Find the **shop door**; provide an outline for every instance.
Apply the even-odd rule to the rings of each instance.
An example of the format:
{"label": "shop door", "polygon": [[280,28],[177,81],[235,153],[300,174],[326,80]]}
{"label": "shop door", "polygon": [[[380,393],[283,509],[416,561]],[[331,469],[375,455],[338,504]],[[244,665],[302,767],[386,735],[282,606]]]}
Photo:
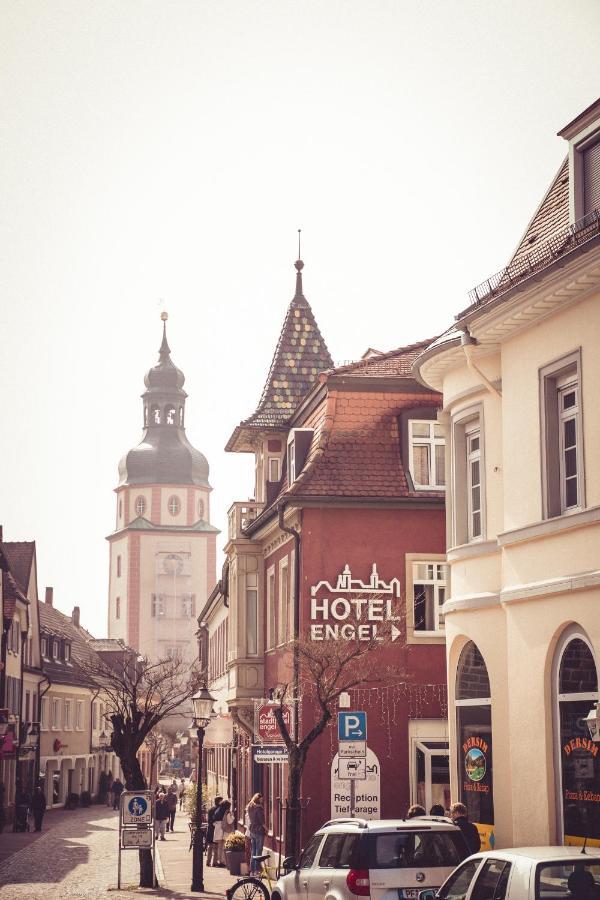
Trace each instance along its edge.
{"label": "shop door", "polygon": [[447,742],[427,741],[416,741],[416,802],[420,804],[429,812],[433,804],[440,804],[447,810],[450,805],[449,750]]}

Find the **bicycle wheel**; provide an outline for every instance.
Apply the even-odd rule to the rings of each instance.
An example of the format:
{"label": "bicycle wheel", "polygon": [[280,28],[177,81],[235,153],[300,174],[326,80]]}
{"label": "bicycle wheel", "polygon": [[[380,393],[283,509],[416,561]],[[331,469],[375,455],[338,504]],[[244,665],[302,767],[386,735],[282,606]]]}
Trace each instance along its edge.
{"label": "bicycle wheel", "polygon": [[269,892],[267,888],[260,879],[253,877],[246,877],[235,883],[227,892],[228,900],[269,900]]}

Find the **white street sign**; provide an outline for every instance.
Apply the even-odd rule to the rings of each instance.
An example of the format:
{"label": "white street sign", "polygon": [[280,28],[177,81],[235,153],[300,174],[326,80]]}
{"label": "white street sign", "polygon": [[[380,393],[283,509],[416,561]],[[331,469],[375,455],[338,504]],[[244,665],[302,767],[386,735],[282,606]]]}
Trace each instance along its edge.
{"label": "white street sign", "polygon": [[134,848],[152,848],[152,829],[148,827],[137,829],[124,829],[121,834],[122,844],[123,849]]}
{"label": "white street sign", "polygon": [[371,820],[380,818],[380,766],[378,758],[371,749],[367,747],[366,768],[366,780],[360,781],[341,780],[339,769],[340,760],[336,753],[331,765],[331,819],[346,818],[352,814],[358,817]]}
{"label": "white street sign", "polygon": [[338,748],[339,757],[350,759],[366,757],[367,748],[366,741],[340,741]]}
{"label": "white street sign", "polygon": [[151,791],[124,791],[121,796],[122,825],[133,825],[150,824],[153,820],[153,807],[154,793]]}
{"label": "white street sign", "polygon": [[339,778],[343,780],[366,780],[366,758],[359,758],[349,759],[339,758]]}

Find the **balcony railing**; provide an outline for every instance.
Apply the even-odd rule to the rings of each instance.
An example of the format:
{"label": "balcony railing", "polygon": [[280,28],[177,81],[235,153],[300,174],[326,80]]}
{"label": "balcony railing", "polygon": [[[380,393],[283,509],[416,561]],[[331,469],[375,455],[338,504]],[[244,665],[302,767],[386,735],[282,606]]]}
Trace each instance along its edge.
{"label": "balcony railing", "polygon": [[456,318],[459,319],[473,308],[482,305],[493,297],[498,296],[535,274],[541,272],[553,263],[594,238],[600,233],[600,211],[595,209],[572,225],[559,231],[555,236],[527,254],[521,256],[506,267],[469,291],[470,307],[460,313]]}
{"label": "balcony railing", "polygon": [[237,502],[232,505],[228,512],[228,536],[229,540],[234,540],[243,536],[243,532],[257,517],[264,507],[264,504],[253,501],[247,501],[245,502]]}

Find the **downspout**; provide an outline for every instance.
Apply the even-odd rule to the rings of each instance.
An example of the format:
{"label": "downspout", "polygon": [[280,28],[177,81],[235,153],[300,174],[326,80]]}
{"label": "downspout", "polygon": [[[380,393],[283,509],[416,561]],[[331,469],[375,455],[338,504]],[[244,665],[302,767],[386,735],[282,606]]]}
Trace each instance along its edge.
{"label": "downspout", "polygon": [[301,535],[295,528],[284,526],[284,515],[287,501],[283,501],[278,507],[279,518],[278,522],[280,530],[293,536],[295,545],[294,592],[294,626],[293,667],[293,718],[294,740],[299,741],[299,706],[298,702],[299,686],[299,650],[298,646],[299,634],[300,604],[300,557]]}
{"label": "downspout", "polygon": [[489,392],[498,399],[502,397],[501,393],[490,381],[481,370],[474,362],[472,358],[472,349],[477,343],[467,329],[461,334],[461,344],[466,360],[468,368],[480,378]]}
{"label": "downspout", "polygon": [[[45,675],[38,683],[38,692],[37,713],[40,726],[40,732],[38,736],[36,755],[36,767],[35,786],[39,783],[40,776],[41,754],[41,703],[42,699],[51,686],[51,681],[47,675]],[[45,681],[48,683],[44,690],[40,692],[41,685]],[[47,785],[45,785],[46,790],[47,792]]]}

